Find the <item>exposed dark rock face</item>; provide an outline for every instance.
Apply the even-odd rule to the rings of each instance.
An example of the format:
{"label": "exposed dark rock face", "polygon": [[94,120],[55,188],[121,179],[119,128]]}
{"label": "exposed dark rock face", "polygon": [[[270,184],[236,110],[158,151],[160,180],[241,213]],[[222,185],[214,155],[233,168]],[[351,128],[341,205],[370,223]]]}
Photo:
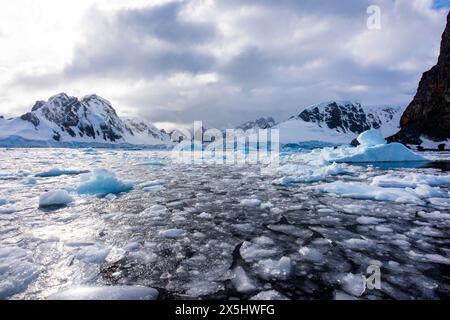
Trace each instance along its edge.
{"label": "exposed dark rock face", "polygon": [[271,117],[267,117],[267,118],[262,117],[254,121],[250,121],[243,124],[237,127],[237,129],[241,129],[245,131],[253,129],[267,129],[271,128],[276,125],[276,124],[275,120]]}
{"label": "exposed dark rock face", "polygon": [[450,13],[447,17],[447,25],[442,37],[441,50],[437,65],[430,70],[424,73],[420,82],[417,93],[412,101],[405,111],[400,121],[401,129],[398,133],[387,140],[392,141],[398,141],[407,144],[411,144],[420,145],[422,142],[420,138],[422,136],[434,141],[442,141],[450,138]]}
{"label": "exposed dark rock face", "polygon": [[40,122],[39,118],[33,113],[29,112],[21,116],[21,119],[25,121],[31,122],[35,127],[39,126]]}
{"label": "exposed dark rock face", "polygon": [[[146,144],[147,140],[151,143],[168,141],[169,137],[158,129],[153,124],[140,120],[136,120],[128,119],[122,120],[108,101],[96,95],[87,96],[81,99],[69,96],[65,93],[61,93],[52,97],[47,101],[37,101],[33,106],[31,111],[21,116],[21,120],[31,123],[36,131],[36,139],[51,140],[62,142],[67,141],[81,141],[105,143],[112,143],[117,142],[121,143]],[[15,134],[20,136],[13,124],[14,118],[9,122],[2,122],[6,132],[9,130]],[[20,128],[20,123],[18,122],[18,128]]]}
{"label": "exposed dark rock face", "polygon": [[[304,121],[317,123],[321,127],[327,127],[331,129],[337,129],[342,133],[350,132],[358,134],[373,128],[378,129],[382,125],[382,121],[378,116],[364,110],[359,102],[347,102],[343,103],[331,102],[330,103],[308,108],[301,112],[298,116],[292,118],[300,119]],[[389,115],[391,120],[396,111],[393,108],[380,109],[386,116]]]}

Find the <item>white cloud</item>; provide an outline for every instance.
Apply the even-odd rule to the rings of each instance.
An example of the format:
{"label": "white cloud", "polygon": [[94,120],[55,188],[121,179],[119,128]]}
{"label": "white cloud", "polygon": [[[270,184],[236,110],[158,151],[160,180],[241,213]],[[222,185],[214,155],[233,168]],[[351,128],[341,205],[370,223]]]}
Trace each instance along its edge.
{"label": "white cloud", "polygon": [[[0,114],[17,114],[25,111],[34,100],[43,99],[61,91],[78,96],[94,92],[112,101],[120,114],[141,116],[166,125],[199,119],[216,126],[234,124],[263,115],[271,115],[280,121],[298,112],[302,106],[332,99],[357,99],[369,104],[406,103],[412,98],[422,72],[434,64],[437,58],[440,36],[444,27],[446,12],[432,10],[432,0],[356,0],[336,3],[327,1],[307,0],[254,1],[246,0],[195,0],[179,2],[144,0],[87,0],[71,1],[49,0],[15,0],[0,4],[0,86]],[[366,7],[373,3],[380,6],[382,14],[382,30],[367,30],[366,25]]]}

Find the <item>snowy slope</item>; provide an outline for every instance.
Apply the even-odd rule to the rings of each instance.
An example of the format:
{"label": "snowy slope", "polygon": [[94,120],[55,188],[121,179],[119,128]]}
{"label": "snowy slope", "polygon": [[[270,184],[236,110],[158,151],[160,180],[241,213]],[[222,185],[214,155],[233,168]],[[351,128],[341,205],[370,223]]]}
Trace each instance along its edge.
{"label": "snowy slope", "polygon": [[404,107],[390,106],[379,106],[363,107],[360,103],[351,101],[334,101],[311,106],[306,108],[299,114],[273,127],[280,130],[280,141],[282,144],[303,142],[308,141],[318,141],[338,144],[349,143],[361,133],[372,128],[380,129],[382,133],[385,137],[397,132],[399,125],[399,120],[404,110]]}
{"label": "snowy slope", "polygon": [[90,95],[80,99],[61,93],[50,98],[47,102],[43,101],[36,102],[31,111],[19,117],[8,119],[0,118],[0,140],[6,140],[18,137],[29,140],[38,141],[65,142],[98,143],[114,144],[119,143],[146,145],[170,144],[170,139],[168,135],[161,132],[153,124],[131,119],[122,120],[108,101],[96,95]]}

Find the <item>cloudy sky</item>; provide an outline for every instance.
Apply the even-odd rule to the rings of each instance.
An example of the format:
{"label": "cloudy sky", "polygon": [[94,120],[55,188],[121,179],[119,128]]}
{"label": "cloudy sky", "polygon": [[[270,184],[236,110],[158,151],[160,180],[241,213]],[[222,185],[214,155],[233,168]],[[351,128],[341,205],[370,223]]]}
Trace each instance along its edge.
{"label": "cloudy sky", "polygon": [[[279,122],[298,112],[306,105],[336,99],[356,99],[365,104],[407,104],[414,94],[421,74],[435,64],[439,50],[440,38],[445,25],[450,0],[346,0],[336,1],[314,0],[201,0],[183,1],[149,0],[17,0],[0,2],[0,114],[17,115],[27,111],[35,100],[42,100],[62,91],[80,97],[94,92],[110,100],[120,115],[143,117],[167,128],[201,119],[210,126],[227,127],[261,116],[274,116]],[[367,7],[377,4],[381,10],[381,29],[369,29]]]}

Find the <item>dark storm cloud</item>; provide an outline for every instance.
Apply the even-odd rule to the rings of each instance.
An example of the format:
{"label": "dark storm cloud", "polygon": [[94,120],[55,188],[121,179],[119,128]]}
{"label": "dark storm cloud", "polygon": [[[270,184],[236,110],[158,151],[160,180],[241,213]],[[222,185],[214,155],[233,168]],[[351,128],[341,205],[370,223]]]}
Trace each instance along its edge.
{"label": "dark storm cloud", "polygon": [[102,12],[96,10],[87,17],[94,25],[83,44],[75,50],[75,59],[66,67],[65,72],[70,76],[96,75],[105,76],[135,76],[147,78],[166,73],[175,72],[184,72],[195,73],[209,71],[215,63],[214,57],[196,46],[214,38],[216,31],[213,25],[202,23],[186,22],[180,16],[180,12],[183,8],[181,3],[170,3],[154,7],[120,11],[109,19],[103,18],[102,23],[96,23],[95,18],[101,17]]}

